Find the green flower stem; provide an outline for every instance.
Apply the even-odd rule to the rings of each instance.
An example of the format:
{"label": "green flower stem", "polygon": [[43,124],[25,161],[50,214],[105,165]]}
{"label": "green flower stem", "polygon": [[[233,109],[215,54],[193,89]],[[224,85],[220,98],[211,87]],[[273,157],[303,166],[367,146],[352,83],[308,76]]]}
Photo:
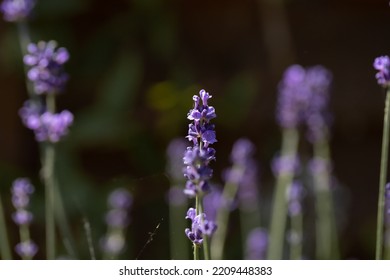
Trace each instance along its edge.
{"label": "green flower stem", "polygon": [[[274,196],[270,232],[270,240],[267,255],[267,259],[277,260],[283,258],[283,249],[285,232],[287,211],[286,193],[293,180],[294,172],[281,172],[277,178],[276,185],[276,192]],[[296,157],[299,137],[297,129],[284,129],[282,137],[282,145],[281,156],[289,156]]]}
{"label": "green flower stem", "polygon": [[[30,233],[28,225],[20,225],[19,230],[20,238],[21,242],[30,242]],[[28,256],[27,256],[23,256],[24,261],[25,260],[29,260],[33,258]]]}
{"label": "green flower stem", "polygon": [[[201,259],[199,257],[199,246],[197,244],[193,243],[193,250],[194,260],[197,260]],[[199,209],[200,199],[198,195],[196,195],[195,199],[195,203],[196,215],[200,214],[199,213]]]}
{"label": "green flower stem", "polygon": [[[44,146],[43,177],[45,188],[45,203],[46,237],[46,249],[47,259],[51,260],[55,259],[55,176],[54,172],[55,168],[55,147],[53,143],[47,142]],[[55,98],[54,94],[48,94],[46,97],[46,104],[48,112],[55,113]]]}
{"label": "green flower stem", "polygon": [[301,213],[291,217],[291,233],[297,236],[298,240],[292,240],[292,242],[290,248],[290,259],[293,260],[298,260],[302,259],[302,247],[303,227],[303,217]]}
{"label": "green flower stem", "polygon": [[[227,203],[222,203],[218,210],[217,214],[217,218],[216,222],[218,227],[213,237],[211,245],[212,255],[212,259],[219,260],[223,259],[224,248],[226,239],[228,222],[229,222],[229,214],[230,212],[228,204],[233,200],[236,195],[238,189],[238,185],[231,182],[227,182],[223,190],[222,197],[222,201]],[[237,169],[237,167],[235,166],[233,171],[234,173]],[[244,170],[240,170],[241,172]]]}
{"label": "green flower stem", "polygon": [[[316,195],[316,210],[317,214],[316,225],[316,258],[324,260],[338,258],[338,250],[337,229],[331,191],[329,170],[325,169],[314,176],[314,183]],[[314,158],[322,159],[325,163],[325,166],[330,166],[330,155],[327,137],[314,143]]]}
{"label": "green flower stem", "polygon": [[389,112],[390,102],[390,88],[388,88],[386,93],[386,97],[384,113],[383,131],[382,146],[381,158],[380,177],[378,200],[377,228],[376,249],[376,260],[379,260],[383,258],[383,242],[384,220],[385,196],[385,187],[387,176],[388,155],[389,139],[389,132],[390,116]]}
{"label": "green flower stem", "polygon": [[183,260],[188,259],[189,246],[188,240],[185,234],[183,234],[183,231],[178,229],[186,228],[186,220],[182,218],[184,217],[187,209],[187,203],[180,205],[173,205],[171,202],[169,205],[169,218],[170,216],[169,222],[170,232],[169,236],[170,240],[170,253],[171,259],[179,260]]}
{"label": "green flower stem", "polygon": [[1,196],[0,194],[0,250],[1,256],[3,260],[11,260],[12,258],[11,250],[10,249],[10,245],[8,237],[7,230],[4,213]]}
{"label": "green flower stem", "polygon": [[[209,239],[207,235],[203,235],[203,247],[204,259],[206,260],[210,260],[210,252],[209,243]],[[200,198],[197,206],[197,210],[199,207],[199,213],[204,213],[203,204]]]}

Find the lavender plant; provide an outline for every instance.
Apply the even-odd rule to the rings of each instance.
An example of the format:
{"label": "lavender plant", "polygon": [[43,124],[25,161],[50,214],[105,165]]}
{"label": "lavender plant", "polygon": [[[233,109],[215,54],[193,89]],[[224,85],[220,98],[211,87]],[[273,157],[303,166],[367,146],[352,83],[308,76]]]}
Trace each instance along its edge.
{"label": "lavender plant", "polygon": [[268,245],[268,235],[267,231],[263,228],[258,227],[251,230],[248,235],[246,241],[245,259],[250,260],[258,260],[265,259]]}
{"label": "lavender plant", "polygon": [[387,183],[385,187],[385,235],[384,239],[385,247],[385,259],[390,259],[390,183]]}
{"label": "lavender plant", "polygon": [[390,58],[387,56],[381,56],[374,59],[373,67],[378,71],[375,76],[379,85],[386,89],[386,96],[384,112],[383,132],[382,145],[381,159],[380,176],[379,188],[378,203],[377,224],[376,247],[376,259],[378,260],[383,258],[383,236],[384,226],[385,192],[385,187],[387,175],[388,158],[389,136],[390,114],[389,112],[390,108]]}
{"label": "lavender plant", "polygon": [[254,224],[257,225],[260,223],[260,216],[256,175],[257,167],[252,157],[255,149],[254,145],[248,139],[242,138],[237,140],[233,146],[231,154],[232,167],[225,171],[225,185],[223,191],[221,200],[224,202],[220,204],[217,216],[217,222],[219,229],[216,233],[211,246],[213,259],[223,259],[224,248],[229,220],[229,213],[231,212],[232,206],[237,197],[241,215],[240,217],[242,236],[247,236]]}
{"label": "lavender plant", "polygon": [[289,189],[288,193],[286,194],[288,198],[288,213],[290,217],[290,223],[291,227],[289,232],[288,239],[290,246],[290,259],[294,259],[296,260],[302,258],[302,250],[303,228],[302,205],[302,201],[304,193],[303,185],[298,181],[294,180]]}
{"label": "lavender plant", "polygon": [[213,234],[216,229],[216,224],[212,221],[206,220],[206,216],[204,212],[202,200],[204,195],[210,190],[210,186],[209,181],[212,176],[213,171],[209,166],[210,161],[215,160],[215,150],[209,146],[217,141],[214,126],[210,121],[216,117],[214,106],[208,106],[208,101],[212,96],[204,90],[200,90],[199,95],[193,95],[194,108],[189,111],[187,118],[193,122],[189,126],[187,139],[192,142],[193,146],[187,147],[183,160],[186,166],[184,174],[187,180],[184,193],[190,197],[195,198],[195,208],[190,208],[187,212],[186,218],[191,220],[191,228],[187,228],[185,232],[188,238],[192,241],[194,249],[194,259],[199,260],[199,254],[198,249],[202,243],[205,259],[210,259],[209,241],[208,238]]}
{"label": "lavender plant", "polygon": [[34,192],[34,188],[28,179],[24,178],[20,178],[14,181],[11,189],[12,195],[12,203],[16,210],[12,215],[13,222],[19,226],[20,238],[21,242],[16,245],[15,250],[19,256],[20,256],[24,259],[30,259],[37,253],[38,249],[37,245],[32,241],[30,237],[29,226],[33,218],[33,214],[26,209],[29,207],[30,195]]}
{"label": "lavender plant", "polygon": [[110,208],[105,217],[105,221],[108,227],[107,234],[102,238],[100,243],[103,254],[103,259],[116,259],[123,250],[125,246],[126,241],[125,236],[125,232],[130,222],[129,211],[131,207],[133,202],[133,198],[130,192],[123,188],[115,189],[109,196],[108,201],[109,208]]}

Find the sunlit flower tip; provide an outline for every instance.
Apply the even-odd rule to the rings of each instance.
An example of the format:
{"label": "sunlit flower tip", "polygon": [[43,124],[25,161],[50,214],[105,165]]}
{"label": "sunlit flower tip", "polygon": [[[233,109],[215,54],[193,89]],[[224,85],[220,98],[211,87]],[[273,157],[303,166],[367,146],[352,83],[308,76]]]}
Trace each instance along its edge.
{"label": "sunlit flower tip", "polygon": [[24,20],[30,16],[31,12],[37,2],[34,0],[4,0],[0,5],[0,11],[2,12],[4,16],[4,20],[11,22],[16,22]]}

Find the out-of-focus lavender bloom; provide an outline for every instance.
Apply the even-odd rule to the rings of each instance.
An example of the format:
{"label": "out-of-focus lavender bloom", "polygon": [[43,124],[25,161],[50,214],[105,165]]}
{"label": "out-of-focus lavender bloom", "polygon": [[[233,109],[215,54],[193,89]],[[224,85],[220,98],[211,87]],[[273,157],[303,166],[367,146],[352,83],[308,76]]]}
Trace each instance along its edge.
{"label": "out-of-focus lavender bloom", "polygon": [[377,57],[374,61],[373,66],[378,72],[375,76],[379,85],[385,87],[389,86],[390,82],[390,60],[389,56],[379,56],[381,57]]}
{"label": "out-of-focus lavender bloom", "polygon": [[169,188],[167,195],[167,199],[169,204],[176,206],[184,205],[186,203],[187,199],[187,197],[183,191],[182,187],[174,186],[173,186]]}
{"label": "out-of-focus lavender bloom", "polygon": [[224,180],[238,185],[238,192],[237,192],[240,205],[244,210],[251,211],[255,208],[259,198],[258,187],[258,167],[256,162],[253,157],[255,150],[255,146],[249,139],[241,138],[234,143],[230,157],[233,167],[228,169],[224,173]]}
{"label": "out-of-focus lavender bloom", "polygon": [[298,157],[290,155],[284,155],[282,156],[277,156],[272,160],[272,164],[271,165],[273,173],[277,176],[280,174],[287,173],[296,173],[299,171],[300,167],[300,162]]}
{"label": "out-of-focus lavender bloom", "polygon": [[315,175],[326,172],[331,172],[332,168],[331,164],[326,160],[322,158],[317,157],[312,159],[311,159],[309,163],[309,169],[312,174]]}
{"label": "out-of-focus lavender bloom", "polygon": [[184,154],[183,162],[186,166],[184,175],[188,179],[184,192],[190,197],[194,197],[198,194],[202,194],[209,191],[210,187],[208,181],[212,175],[212,169],[208,166],[211,160],[215,160],[215,150],[209,146],[217,141],[214,129],[214,125],[210,123],[210,120],[216,117],[215,110],[213,107],[208,105],[208,100],[212,97],[204,90],[200,90],[199,96],[195,95],[193,96],[194,104],[194,108],[189,111],[187,118],[194,122],[189,125],[189,129],[187,138],[194,143],[192,147],[188,147]]}
{"label": "out-of-focus lavender bloom", "polygon": [[25,209],[28,207],[30,199],[30,195],[34,192],[34,188],[30,182],[27,178],[19,178],[14,181],[11,188],[12,198],[12,203],[16,210],[12,215],[14,222],[18,225],[29,225],[33,218],[33,215]]}
{"label": "out-of-focus lavender bloom", "polygon": [[64,72],[63,66],[69,59],[69,52],[64,48],[60,48],[56,49],[57,43],[54,41],[45,42],[41,41],[36,44],[31,42],[27,47],[28,54],[24,55],[24,62],[29,68],[27,75],[29,80],[33,83],[36,94],[51,94],[60,92],[63,90],[68,79],[68,75]]}
{"label": "out-of-focus lavender bloom", "polygon": [[167,171],[169,178],[171,181],[171,186],[168,191],[167,196],[167,200],[169,204],[177,206],[184,205],[187,199],[186,195],[184,194],[181,186],[179,187],[177,186],[182,184],[184,180],[183,175],[184,165],[183,160],[183,156],[186,150],[187,146],[185,139],[178,138],[171,141],[168,146],[166,151],[167,159]]}
{"label": "out-of-focus lavender bloom", "polygon": [[218,208],[219,209],[223,204],[227,204],[223,200],[222,193],[220,189],[216,187],[212,187],[210,192],[204,196],[203,200],[203,204],[204,212],[207,216],[209,220],[211,220],[216,221]]}
{"label": "out-of-focus lavender bloom", "polygon": [[133,198],[129,191],[123,188],[120,188],[115,190],[110,194],[108,199],[108,203],[111,208],[118,209],[127,209],[131,207],[133,200]]}
{"label": "out-of-focus lavender bloom", "polygon": [[286,128],[295,128],[301,124],[306,124],[308,128],[308,137],[310,141],[315,141],[323,136],[324,131],[327,127],[330,121],[330,116],[328,112],[329,94],[329,90],[332,78],[330,72],[322,66],[315,66],[306,69],[299,65],[292,65],[285,71],[283,79],[279,85],[279,93],[277,113],[277,119],[281,127]]}
{"label": "out-of-focus lavender bloom", "polygon": [[24,209],[18,209],[17,211],[12,214],[12,218],[16,225],[29,225],[31,222],[33,218],[33,217],[32,213]]}
{"label": "out-of-focus lavender bloom", "polygon": [[105,220],[108,227],[108,231],[106,235],[100,240],[100,245],[102,250],[107,254],[113,257],[119,254],[123,249],[125,245],[125,239],[123,230],[128,226],[130,222],[129,211],[132,205],[133,201],[133,197],[129,191],[123,188],[118,188],[111,192],[108,198],[108,205],[110,209],[105,216]]}
{"label": "out-of-focus lavender bloom", "polygon": [[118,255],[123,249],[125,245],[125,240],[122,234],[113,233],[109,235],[108,235],[102,239],[101,238],[100,244],[103,251],[110,255]]}
{"label": "out-of-focus lavender bloom", "polygon": [[265,259],[268,245],[268,234],[266,230],[262,228],[254,228],[248,235],[246,242],[246,251],[245,256],[247,260]]}
{"label": "out-of-focus lavender bloom", "polygon": [[287,240],[290,245],[296,245],[301,243],[302,241],[302,235],[299,233],[293,230],[291,230],[287,232]]}
{"label": "out-of-focus lavender bloom", "polygon": [[196,216],[196,211],[194,208],[190,208],[187,212],[187,216],[184,218],[192,220],[191,221],[191,229],[187,228],[185,229],[185,233],[190,240],[195,244],[198,245],[202,244],[204,235],[210,236],[215,232],[217,228],[216,224],[212,221],[206,219],[206,215],[204,213],[197,215]]}
{"label": "out-of-focus lavender bloom", "polygon": [[34,131],[35,137],[37,141],[42,142],[48,142],[55,143],[59,141],[66,135],[67,135],[69,126],[73,123],[73,114],[67,110],[63,110],[62,112],[55,114],[48,112],[40,113],[38,108],[30,102],[26,102],[24,106],[20,109],[19,113],[25,126],[30,129]]}
{"label": "out-of-focus lavender bloom", "polygon": [[302,199],[304,195],[304,189],[301,183],[295,180],[296,181],[293,181],[289,188],[288,187],[287,191],[288,208],[289,214],[290,216],[294,216],[299,215],[302,211]]}
{"label": "out-of-focus lavender bloom", "polygon": [[22,242],[18,244],[15,246],[15,250],[18,255],[23,258],[31,258],[37,253],[38,249],[37,245],[32,241],[30,240],[28,241]]}
{"label": "out-of-focus lavender bloom", "polygon": [[172,140],[169,144],[166,151],[167,159],[167,172],[170,177],[175,181],[182,181],[183,177],[183,171],[184,167],[183,160],[183,155],[186,151],[187,145],[185,140],[180,138],[179,138]]}
{"label": "out-of-focus lavender bloom", "polygon": [[30,14],[36,3],[36,1],[34,0],[4,0],[0,5],[0,10],[3,14],[4,16],[4,20],[11,22],[15,22],[24,20],[29,17]]}

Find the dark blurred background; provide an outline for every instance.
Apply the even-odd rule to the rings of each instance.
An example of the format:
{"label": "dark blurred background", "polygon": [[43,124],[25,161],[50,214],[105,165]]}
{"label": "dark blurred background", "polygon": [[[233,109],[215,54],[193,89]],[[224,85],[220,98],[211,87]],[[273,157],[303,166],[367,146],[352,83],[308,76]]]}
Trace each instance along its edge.
{"label": "dark blurred background", "polygon": [[[112,188],[124,186],[131,190],[135,198],[129,235],[130,247],[124,258],[135,258],[142,249],[141,259],[168,259],[168,209],[164,196],[171,182],[166,173],[165,149],[172,139],[186,136],[188,123],[186,115],[192,104],[192,96],[203,87],[213,95],[212,104],[216,109],[217,162],[213,163],[215,182],[221,182],[221,170],[229,166],[229,152],[235,140],[245,135],[257,145],[256,157],[261,167],[261,189],[265,206],[272,193],[274,178],[269,166],[273,156],[279,151],[281,132],[275,121],[277,85],[286,67],[294,63],[309,66],[322,64],[332,72],[334,77],[331,104],[334,121],[331,130],[331,144],[334,173],[339,184],[340,196],[336,199],[340,220],[341,258],[373,259],[374,254],[376,215],[384,98],[384,92],[376,83],[372,63],[376,56],[390,54],[390,8],[387,0],[215,0],[211,1],[149,0],[69,0],[65,1],[39,0],[29,24],[33,41],[53,39],[70,51],[71,59],[65,67],[71,78],[65,91],[57,100],[59,109],[68,109],[75,114],[75,122],[67,139],[60,143],[57,169],[60,183],[75,238],[81,251],[85,250],[86,243],[82,228],[82,217],[87,217],[91,224],[93,237],[97,244],[105,229],[103,215],[107,208],[106,197]],[[21,54],[15,25],[0,21],[0,78],[2,101],[0,105],[0,186],[7,213],[14,211],[8,199],[11,183],[17,177],[30,177],[36,187],[32,208],[36,217],[32,227],[32,237],[38,244],[44,244],[43,188],[39,178],[40,167],[39,150],[32,132],[23,127],[17,112],[27,98]],[[9,218],[13,244],[18,241],[17,230]],[[149,236],[160,222],[159,227],[152,241],[142,250]],[[231,252],[232,259],[240,256]],[[44,257],[42,248],[38,257]]]}

